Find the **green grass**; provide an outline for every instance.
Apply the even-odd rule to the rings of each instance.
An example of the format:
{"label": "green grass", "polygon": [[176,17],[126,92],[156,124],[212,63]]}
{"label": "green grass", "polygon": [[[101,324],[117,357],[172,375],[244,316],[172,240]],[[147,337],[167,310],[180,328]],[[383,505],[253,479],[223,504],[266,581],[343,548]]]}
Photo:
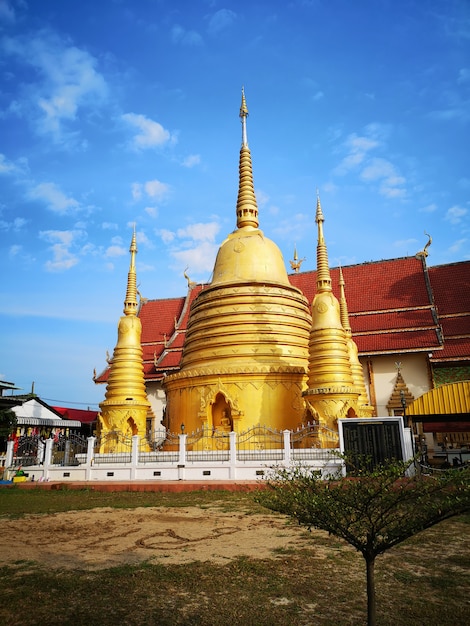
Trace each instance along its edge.
{"label": "green grass", "polygon": [[[195,562],[183,565],[169,565],[144,563],[96,571],[49,570],[29,561],[25,553],[9,566],[0,568],[0,624],[28,626],[38,625],[139,626],[293,626],[362,626],[366,620],[365,573],[362,557],[345,544],[316,531],[311,534],[313,548],[275,550],[272,559],[238,558],[223,565]],[[470,545],[469,515],[445,522],[420,534],[376,559],[378,626],[394,626],[460,624],[468,623],[470,579],[468,557]],[[145,506],[194,506],[247,513],[268,512],[255,503],[251,494],[219,492],[197,492],[174,494],[135,492],[105,493],[89,491],[23,491],[19,489],[0,489],[0,519],[14,515],[18,520],[18,532],[21,533],[21,516],[27,513],[37,514],[102,507],[131,508]]]}
{"label": "green grass", "polygon": [[266,509],[255,503],[252,496],[248,493],[217,491],[171,493],[159,492],[102,492],[91,489],[75,490],[64,488],[56,490],[32,489],[27,490],[13,487],[4,488],[0,487],[0,517],[18,518],[26,514],[43,514],[76,510],[87,510],[99,507],[110,507],[120,509],[142,507],[158,507],[162,506],[175,507],[197,506],[201,508],[217,506],[220,510],[225,511],[239,510],[241,506],[246,506],[248,512],[257,512],[262,511],[266,513]]}

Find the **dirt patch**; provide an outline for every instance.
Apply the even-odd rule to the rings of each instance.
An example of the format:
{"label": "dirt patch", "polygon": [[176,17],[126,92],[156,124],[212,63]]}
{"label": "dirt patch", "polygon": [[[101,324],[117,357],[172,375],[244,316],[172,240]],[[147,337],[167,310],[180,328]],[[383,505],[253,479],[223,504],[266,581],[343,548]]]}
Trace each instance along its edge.
{"label": "dirt patch", "polygon": [[221,511],[217,507],[201,509],[197,507],[175,508],[156,508],[128,509],[99,508],[86,511],[75,511],[45,515],[29,515],[16,520],[2,520],[2,544],[0,548],[0,565],[11,564],[20,561],[34,561],[48,568],[95,570],[125,564],[136,564],[143,561],[159,562],[167,564],[181,564],[194,561],[209,561],[221,564],[240,556],[263,559],[276,557],[285,550],[307,547],[315,550],[317,558],[322,556],[318,545],[314,546],[305,529],[289,523],[286,517]]}

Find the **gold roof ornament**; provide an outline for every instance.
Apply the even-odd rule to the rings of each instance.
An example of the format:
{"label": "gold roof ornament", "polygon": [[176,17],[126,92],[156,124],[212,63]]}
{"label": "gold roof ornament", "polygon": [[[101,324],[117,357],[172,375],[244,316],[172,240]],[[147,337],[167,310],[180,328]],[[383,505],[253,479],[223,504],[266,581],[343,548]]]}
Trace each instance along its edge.
{"label": "gold roof ornament", "polygon": [[289,261],[291,268],[295,273],[298,273],[300,269],[302,264],[306,259],[305,257],[299,260],[297,252],[296,246],[294,246],[294,255],[293,260]]}
{"label": "gold roof ornament", "polygon": [[432,236],[425,232],[424,233],[428,238],[428,240],[423,249],[417,253],[416,253],[415,257],[420,257],[425,259],[428,255],[428,249],[432,243]]}

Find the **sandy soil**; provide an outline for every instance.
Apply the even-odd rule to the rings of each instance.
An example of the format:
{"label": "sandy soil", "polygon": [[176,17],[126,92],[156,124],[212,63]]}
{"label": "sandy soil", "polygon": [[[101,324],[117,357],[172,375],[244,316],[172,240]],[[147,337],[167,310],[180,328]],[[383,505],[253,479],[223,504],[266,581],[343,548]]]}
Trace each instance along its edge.
{"label": "sandy soil", "polygon": [[93,570],[126,564],[135,564],[144,561],[178,564],[200,560],[224,563],[243,555],[258,558],[277,558],[276,550],[292,547],[300,548],[304,545],[312,548],[312,542],[304,528],[288,523],[287,519],[279,516],[246,514],[238,512],[223,512],[216,507],[204,509],[196,507],[180,508],[143,508],[120,510],[109,508],[100,508],[87,511],[76,511],[46,515],[30,515],[18,520],[2,520],[2,541],[0,547],[0,564],[12,564],[19,561],[34,561],[48,568]]}

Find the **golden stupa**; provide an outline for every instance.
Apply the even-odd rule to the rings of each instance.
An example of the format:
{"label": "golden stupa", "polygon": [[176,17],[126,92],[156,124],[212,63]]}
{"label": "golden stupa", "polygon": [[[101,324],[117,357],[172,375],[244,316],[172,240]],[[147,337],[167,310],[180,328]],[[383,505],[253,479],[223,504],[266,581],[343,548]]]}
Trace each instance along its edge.
{"label": "golden stupa", "polygon": [[344,294],[344,283],[341,287],[342,308],[333,293],[326,246],[323,230],[324,218],[319,196],[317,196],[316,220],[318,232],[317,255],[317,291],[312,303],[312,324],[309,343],[308,375],[307,388],[303,394],[311,419],[324,428],[319,430],[320,442],[324,448],[337,443],[337,419],[352,417],[370,417],[371,413],[367,400],[363,374],[359,361],[355,362],[357,355],[357,349],[353,343],[350,330]]}
{"label": "golden stupa", "polygon": [[142,327],[138,314],[137,290],[135,260],[137,250],[135,228],[130,247],[131,258],[127,284],[127,290],[123,308],[124,315],[120,319],[118,325],[118,340],[110,364],[105,399],[100,405],[100,412],[98,416],[98,434],[103,442],[101,452],[111,451],[113,447],[113,434],[120,433],[129,436],[138,435],[142,438],[146,438],[148,430],[147,424],[152,422],[153,416],[150,403],[147,397],[144,377],[141,338]]}
{"label": "golden stupa", "polygon": [[207,432],[241,432],[259,424],[278,429],[296,429],[305,419],[305,407],[301,392],[305,386],[308,360],[308,345],[311,320],[308,302],[302,292],[290,284],[282,255],[278,247],[259,230],[258,212],[253,183],[251,155],[248,145],[246,124],[248,111],[243,91],[240,115],[242,127],[242,140],[239,165],[239,188],[236,209],[237,228],[222,243],[216,259],[211,283],[205,287],[193,302],[188,323],[180,371],[165,378],[164,383],[166,394],[166,424],[171,432],[177,432],[183,423],[187,432],[203,429]]}

